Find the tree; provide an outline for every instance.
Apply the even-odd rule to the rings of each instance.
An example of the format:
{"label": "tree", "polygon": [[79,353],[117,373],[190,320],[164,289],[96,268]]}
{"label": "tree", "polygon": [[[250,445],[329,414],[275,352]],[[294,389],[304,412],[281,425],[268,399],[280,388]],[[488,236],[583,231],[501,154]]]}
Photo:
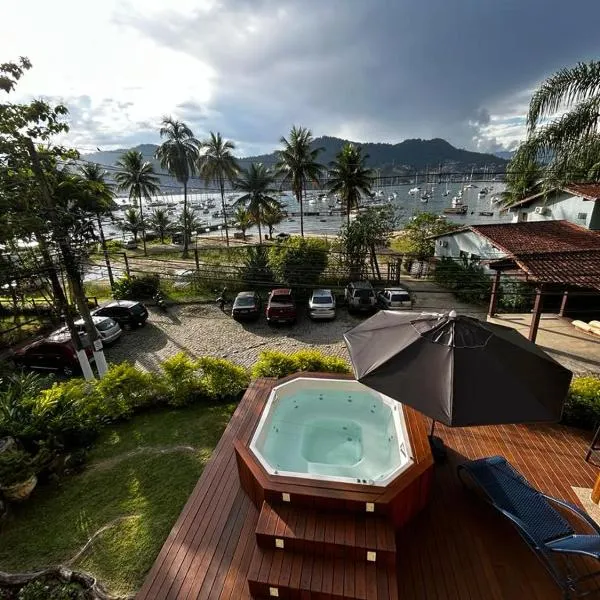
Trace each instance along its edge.
{"label": "tree", "polygon": [[278,151],[278,161],[276,167],[282,177],[282,186],[289,182],[293,193],[300,207],[301,231],[301,236],[304,237],[303,208],[303,201],[306,185],[308,181],[319,184],[319,178],[325,168],[317,162],[318,154],[324,150],[321,148],[311,149],[313,139],[311,131],[304,127],[293,126],[288,139],[281,137],[280,142],[284,147]]}
{"label": "tree", "polygon": [[267,286],[273,283],[273,274],[269,265],[269,256],[266,247],[262,246],[254,247],[247,247],[247,255],[240,272],[241,279],[249,286],[254,289],[257,286]]}
{"label": "tree", "polygon": [[275,244],[269,248],[269,265],[277,281],[290,286],[310,287],[316,284],[327,265],[329,248],[327,243],[319,238],[305,238],[294,236],[281,243]]}
{"label": "tree", "polygon": [[104,233],[102,222],[102,217],[108,216],[112,216],[112,212],[116,207],[113,197],[114,195],[111,187],[107,180],[107,173],[99,164],[93,163],[89,163],[80,167],[81,175],[88,181],[95,191],[93,198],[93,204],[88,208],[96,217],[101,244],[111,288],[114,288],[114,280]]}
{"label": "tree", "polygon": [[574,67],[562,69],[542,83],[532,96],[527,117],[527,139],[519,147],[511,163],[511,168],[516,171],[533,162],[540,162],[545,165],[543,171],[546,187],[550,187],[575,180],[586,179],[597,172],[594,168],[600,154],[600,135],[598,129],[600,114],[600,61],[591,61],[587,63],[579,63]]}
{"label": "tree", "polygon": [[125,212],[123,222],[121,223],[121,227],[124,231],[128,231],[133,235],[134,241],[137,245],[138,238],[138,234],[142,229],[142,223],[140,215],[138,211],[133,208],[128,208]]}
{"label": "tree", "polygon": [[246,238],[246,232],[254,223],[253,217],[250,212],[246,208],[242,206],[238,206],[234,215],[234,221],[236,228],[242,232],[242,236],[245,241]]}
{"label": "tree", "polygon": [[277,206],[273,206],[265,207],[263,210],[261,219],[263,224],[267,226],[269,231],[269,238],[273,239],[273,231],[274,227],[281,223],[285,219],[285,214],[282,210],[279,204]]}
{"label": "tree", "polygon": [[358,208],[361,196],[371,196],[371,189],[374,179],[374,171],[366,167],[365,163],[368,155],[363,156],[361,147],[349,143],[344,145],[330,166],[328,185],[332,193],[339,193],[346,208],[347,218],[347,224],[350,225],[350,211],[354,208]]}
{"label": "tree", "polygon": [[425,260],[433,256],[435,251],[435,241],[432,236],[438,235],[458,229],[459,226],[444,219],[433,213],[424,212],[414,216],[410,222],[405,226],[404,231],[411,245],[411,252],[419,260]]}
{"label": "tree", "polygon": [[202,226],[202,222],[195,211],[195,210],[187,208],[189,209],[183,211],[180,218],[180,222],[182,230],[184,236],[191,240],[192,236],[200,230]]}
{"label": "tree", "polygon": [[386,246],[389,242],[390,236],[396,225],[396,219],[391,206],[381,209],[370,208],[360,214],[351,222],[342,228],[339,240],[346,259],[350,278],[359,279],[363,277],[367,259],[370,255],[373,272],[380,278],[379,266],[377,261],[376,248],[380,246]]}
{"label": "tree", "polygon": [[242,171],[239,178],[235,181],[235,188],[245,194],[237,200],[237,203],[245,203],[253,221],[258,225],[259,241],[262,245],[262,236],[261,225],[264,219],[264,212],[282,207],[275,197],[271,195],[276,191],[274,187],[275,179],[274,173],[265,167],[260,163],[252,163],[248,169]]}
{"label": "tree", "polygon": [[149,161],[145,161],[141,152],[133,150],[129,150],[122,154],[116,165],[119,170],[115,173],[115,179],[118,185],[118,189],[127,192],[130,199],[134,201],[135,206],[139,209],[139,214],[143,241],[144,255],[147,255],[144,218],[143,213],[143,200],[149,200],[152,196],[160,191],[159,178],[155,173],[153,165]]}
{"label": "tree", "polygon": [[150,214],[149,222],[152,228],[155,229],[159,236],[161,244],[164,244],[165,235],[166,236],[173,231],[174,225],[171,220],[168,211],[162,208],[157,208]]}
{"label": "tree", "polygon": [[542,181],[542,168],[535,160],[521,164],[509,163],[507,170],[505,179],[506,183],[506,189],[501,193],[502,203],[508,207],[534,193],[540,185]]}
{"label": "tree", "polygon": [[232,184],[239,172],[239,167],[235,158],[232,153],[235,148],[234,143],[228,140],[224,140],[219,132],[217,133],[210,132],[210,137],[201,142],[201,154],[199,160],[199,169],[200,175],[204,178],[207,183],[213,182],[218,185],[221,197],[221,205],[225,229],[227,246],[229,246],[228,224],[224,197],[225,191],[225,182]]}
{"label": "tree", "polygon": [[[187,188],[190,177],[196,173],[200,142],[195,138],[191,129],[184,123],[169,116],[163,118],[160,133],[161,138],[166,138],[156,151],[156,157],[160,162],[162,168],[166,168],[183,186],[184,192],[183,216],[187,214]],[[188,257],[188,245],[189,239],[184,233],[183,246],[183,256]],[[187,224],[184,224],[184,232],[188,230]]]}

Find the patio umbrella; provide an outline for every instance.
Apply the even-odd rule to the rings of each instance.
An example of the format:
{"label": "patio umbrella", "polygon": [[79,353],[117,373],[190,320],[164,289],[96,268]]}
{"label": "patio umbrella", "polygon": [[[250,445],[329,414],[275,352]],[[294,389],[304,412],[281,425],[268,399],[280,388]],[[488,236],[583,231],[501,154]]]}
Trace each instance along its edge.
{"label": "patio umbrella", "polygon": [[480,321],[466,316],[457,316],[454,311],[448,314],[420,314],[382,311],[344,334],[356,378],[364,384],[404,404],[409,405],[432,419],[449,426],[464,426],[558,421],[561,417],[563,404],[573,374],[512,328]]}

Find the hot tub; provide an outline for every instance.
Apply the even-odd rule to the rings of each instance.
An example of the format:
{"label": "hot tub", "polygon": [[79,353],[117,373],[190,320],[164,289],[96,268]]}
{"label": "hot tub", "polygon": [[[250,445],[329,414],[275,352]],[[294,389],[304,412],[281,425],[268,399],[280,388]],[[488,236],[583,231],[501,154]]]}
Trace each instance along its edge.
{"label": "hot tub", "polygon": [[380,486],[384,486],[413,464],[413,459],[402,408],[397,402],[352,380],[299,377],[272,389],[250,445],[250,450],[269,474]]}

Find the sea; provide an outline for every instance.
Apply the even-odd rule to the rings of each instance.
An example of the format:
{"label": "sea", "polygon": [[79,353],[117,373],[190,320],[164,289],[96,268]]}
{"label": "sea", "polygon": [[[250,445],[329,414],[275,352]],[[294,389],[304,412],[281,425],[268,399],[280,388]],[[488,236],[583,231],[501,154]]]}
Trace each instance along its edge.
{"label": "sea", "polygon": [[[471,181],[466,188],[465,183],[435,183],[421,184],[419,193],[408,193],[416,184],[374,187],[376,196],[370,204],[389,204],[394,207],[399,229],[416,215],[423,212],[430,212],[441,215],[449,221],[462,225],[511,222],[511,215],[501,211],[497,200],[504,189],[504,183],[496,181]],[[333,196],[323,197],[322,192],[308,191],[304,204],[304,233],[327,235],[336,235],[347,218],[331,210],[332,206],[340,210]],[[188,203],[202,223],[197,235],[221,236],[223,232],[217,229],[223,222],[222,216],[216,214],[220,212],[220,196],[215,192],[192,191],[188,193]],[[299,206],[291,192],[282,192],[278,199],[289,216],[274,229],[276,234],[281,232],[296,234],[300,232],[300,221],[299,214]],[[167,208],[173,220],[179,219],[183,205],[183,194],[163,193],[144,203],[143,208],[146,219],[155,208]],[[114,239],[125,239],[131,236],[122,231],[119,224],[129,203],[128,198],[116,198],[119,208],[114,214],[112,220],[106,220],[104,225],[106,237]],[[464,214],[444,214],[443,210],[451,207],[453,198],[462,188],[462,203],[468,208]],[[225,194],[227,205],[233,206],[241,195],[229,192]],[[246,231],[250,234],[258,233],[255,226]],[[420,198],[426,191],[429,197],[425,201]],[[486,188],[486,194],[481,193]]]}

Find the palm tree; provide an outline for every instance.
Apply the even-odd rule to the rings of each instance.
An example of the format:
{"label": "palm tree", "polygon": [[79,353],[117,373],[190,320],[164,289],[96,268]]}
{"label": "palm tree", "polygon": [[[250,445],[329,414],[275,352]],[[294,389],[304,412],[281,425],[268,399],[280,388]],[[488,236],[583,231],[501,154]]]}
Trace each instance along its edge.
{"label": "palm tree", "polygon": [[[190,177],[196,173],[200,142],[195,138],[191,129],[184,123],[169,116],[163,118],[160,133],[161,138],[166,137],[165,141],[157,148],[155,156],[160,161],[161,167],[166,169],[171,174],[183,185],[184,195],[184,205],[183,216],[187,215],[187,187]],[[189,229],[184,222],[183,256],[188,257],[188,238],[185,234]]]}
{"label": "palm tree", "polygon": [[242,236],[245,242],[246,236],[246,232],[255,222],[253,216],[248,209],[243,206],[239,205],[236,210],[234,215],[234,219],[235,227],[242,232]]}
{"label": "palm tree", "polygon": [[235,158],[232,153],[235,148],[234,143],[228,140],[224,140],[220,133],[216,133],[210,132],[210,137],[201,142],[201,155],[199,159],[199,168],[200,174],[208,183],[213,182],[217,184],[220,190],[222,211],[223,215],[227,247],[229,243],[228,227],[224,196],[225,190],[225,182],[233,183],[239,171],[239,167]]}
{"label": "palm tree", "polygon": [[114,288],[114,279],[111,266],[102,223],[102,216],[112,216],[112,211],[117,207],[112,197],[114,196],[112,187],[107,181],[107,173],[99,164],[93,163],[88,163],[80,167],[81,176],[89,182],[90,186],[96,191],[93,204],[89,209],[95,215],[103,253],[111,288]]}
{"label": "palm tree", "polygon": [[265,211],[272,208],[280,208],[280,203],[271,195],[277,191],[274,189],[275,177],[273,172],[260,163],[252,163],[248,169],[242,171],[239,178],[235,181],[235,188],[240,191],[244,192],[244,195],[237,200],[238,203],[245,203],[250,214],[258,227],[259,241],[262,245],[262,236],[261,225]]}
{"label": "palm tree", "polygon": [[149,162],[145,161],[141,152],[133,150],[129,150],[122,154],[116,165],[119,170],[115,173],[115,179],[118,185],[118,189],[124,191],[128,192],[130,199],[134,201],[139,210],[139,215],[143,240],[144,255],[147,255],[144,221],[142,203],[143,199],[149,200],[152,195],[160,192],[160,186],[159,179],[155,173],[153,165]]}
{"label": "palm tree", "polygon": [[182,212],[181,217],[181,225],[184,237],[190,240],[195,232],[197,233],[202,226],[202,222],[199,218],[195,210],[188,208]]}
{"label": "palm tree", "polygon": [[279,204],[275,206],[264,207],[261,217],[262,223],[268,227],[269,233],[269,238],[272,239],[273,235],[273,230],[275,226],[282,222],[285,216]]}
{"label": "palm tree", "polygon": [[164,237],[173,230],[173,224],[166,209],[158,208],[151,213],[149,221],[151,226],[156,230],[160,238],[161,244],[164,244]]}
{"label": "palm tree", "polygon": [[140,214],[136,209],[132,208],[128,208],[125,212],[123,221],[121,227],[124,231],[128,231],[134,236],[134,241],[137,245],[138,236],[138,232],[143,231],[143,226]]}
{"label": "palm tree", "polygon": [[[547,164],[544,168],[546,187],[568,182],[576,178],[586,179],[594,175],[596,171],[593,167],[597,163],[600,149],[600,133],[598,129],[600,117],[600,61],[591,61],[587,63],[579,63],[574,67],[562,69],[542,83],[531,98],[527,119],[528,132],[526,141],[518,148],[510,166],[514,170],[524,170],[527,165],[536,161]],[[558,111],[563,113],[559,116],[555,116]]]}
{"label": "palm tree", "polygon": [[354,208],[358,208],[361,195],[371,196],[371,189],[374,179],[374,171],[364,165],[369,155],[362,155],[362,147],[347,143],[336,156],[336,160],[330,164],[328,185],[332,193],[339,193],[346,208],[348,226],[350,222],[350,211]]}
{"label": "palm tree", "polygon": [[311,145],[314,141],[310,130],[304,127],[293,126],[289,135],[289,140],[284,137],[279,138],[283,148],[278,151],[278,162],[276,167],[282,176],[282,184],[289,183],[300,207],[301,229],[301,235],[304,236],[303,217],[303,199],[307,181],[311,181],[317,184],[324,167],[316,161],[322,148],[311,149]]}

